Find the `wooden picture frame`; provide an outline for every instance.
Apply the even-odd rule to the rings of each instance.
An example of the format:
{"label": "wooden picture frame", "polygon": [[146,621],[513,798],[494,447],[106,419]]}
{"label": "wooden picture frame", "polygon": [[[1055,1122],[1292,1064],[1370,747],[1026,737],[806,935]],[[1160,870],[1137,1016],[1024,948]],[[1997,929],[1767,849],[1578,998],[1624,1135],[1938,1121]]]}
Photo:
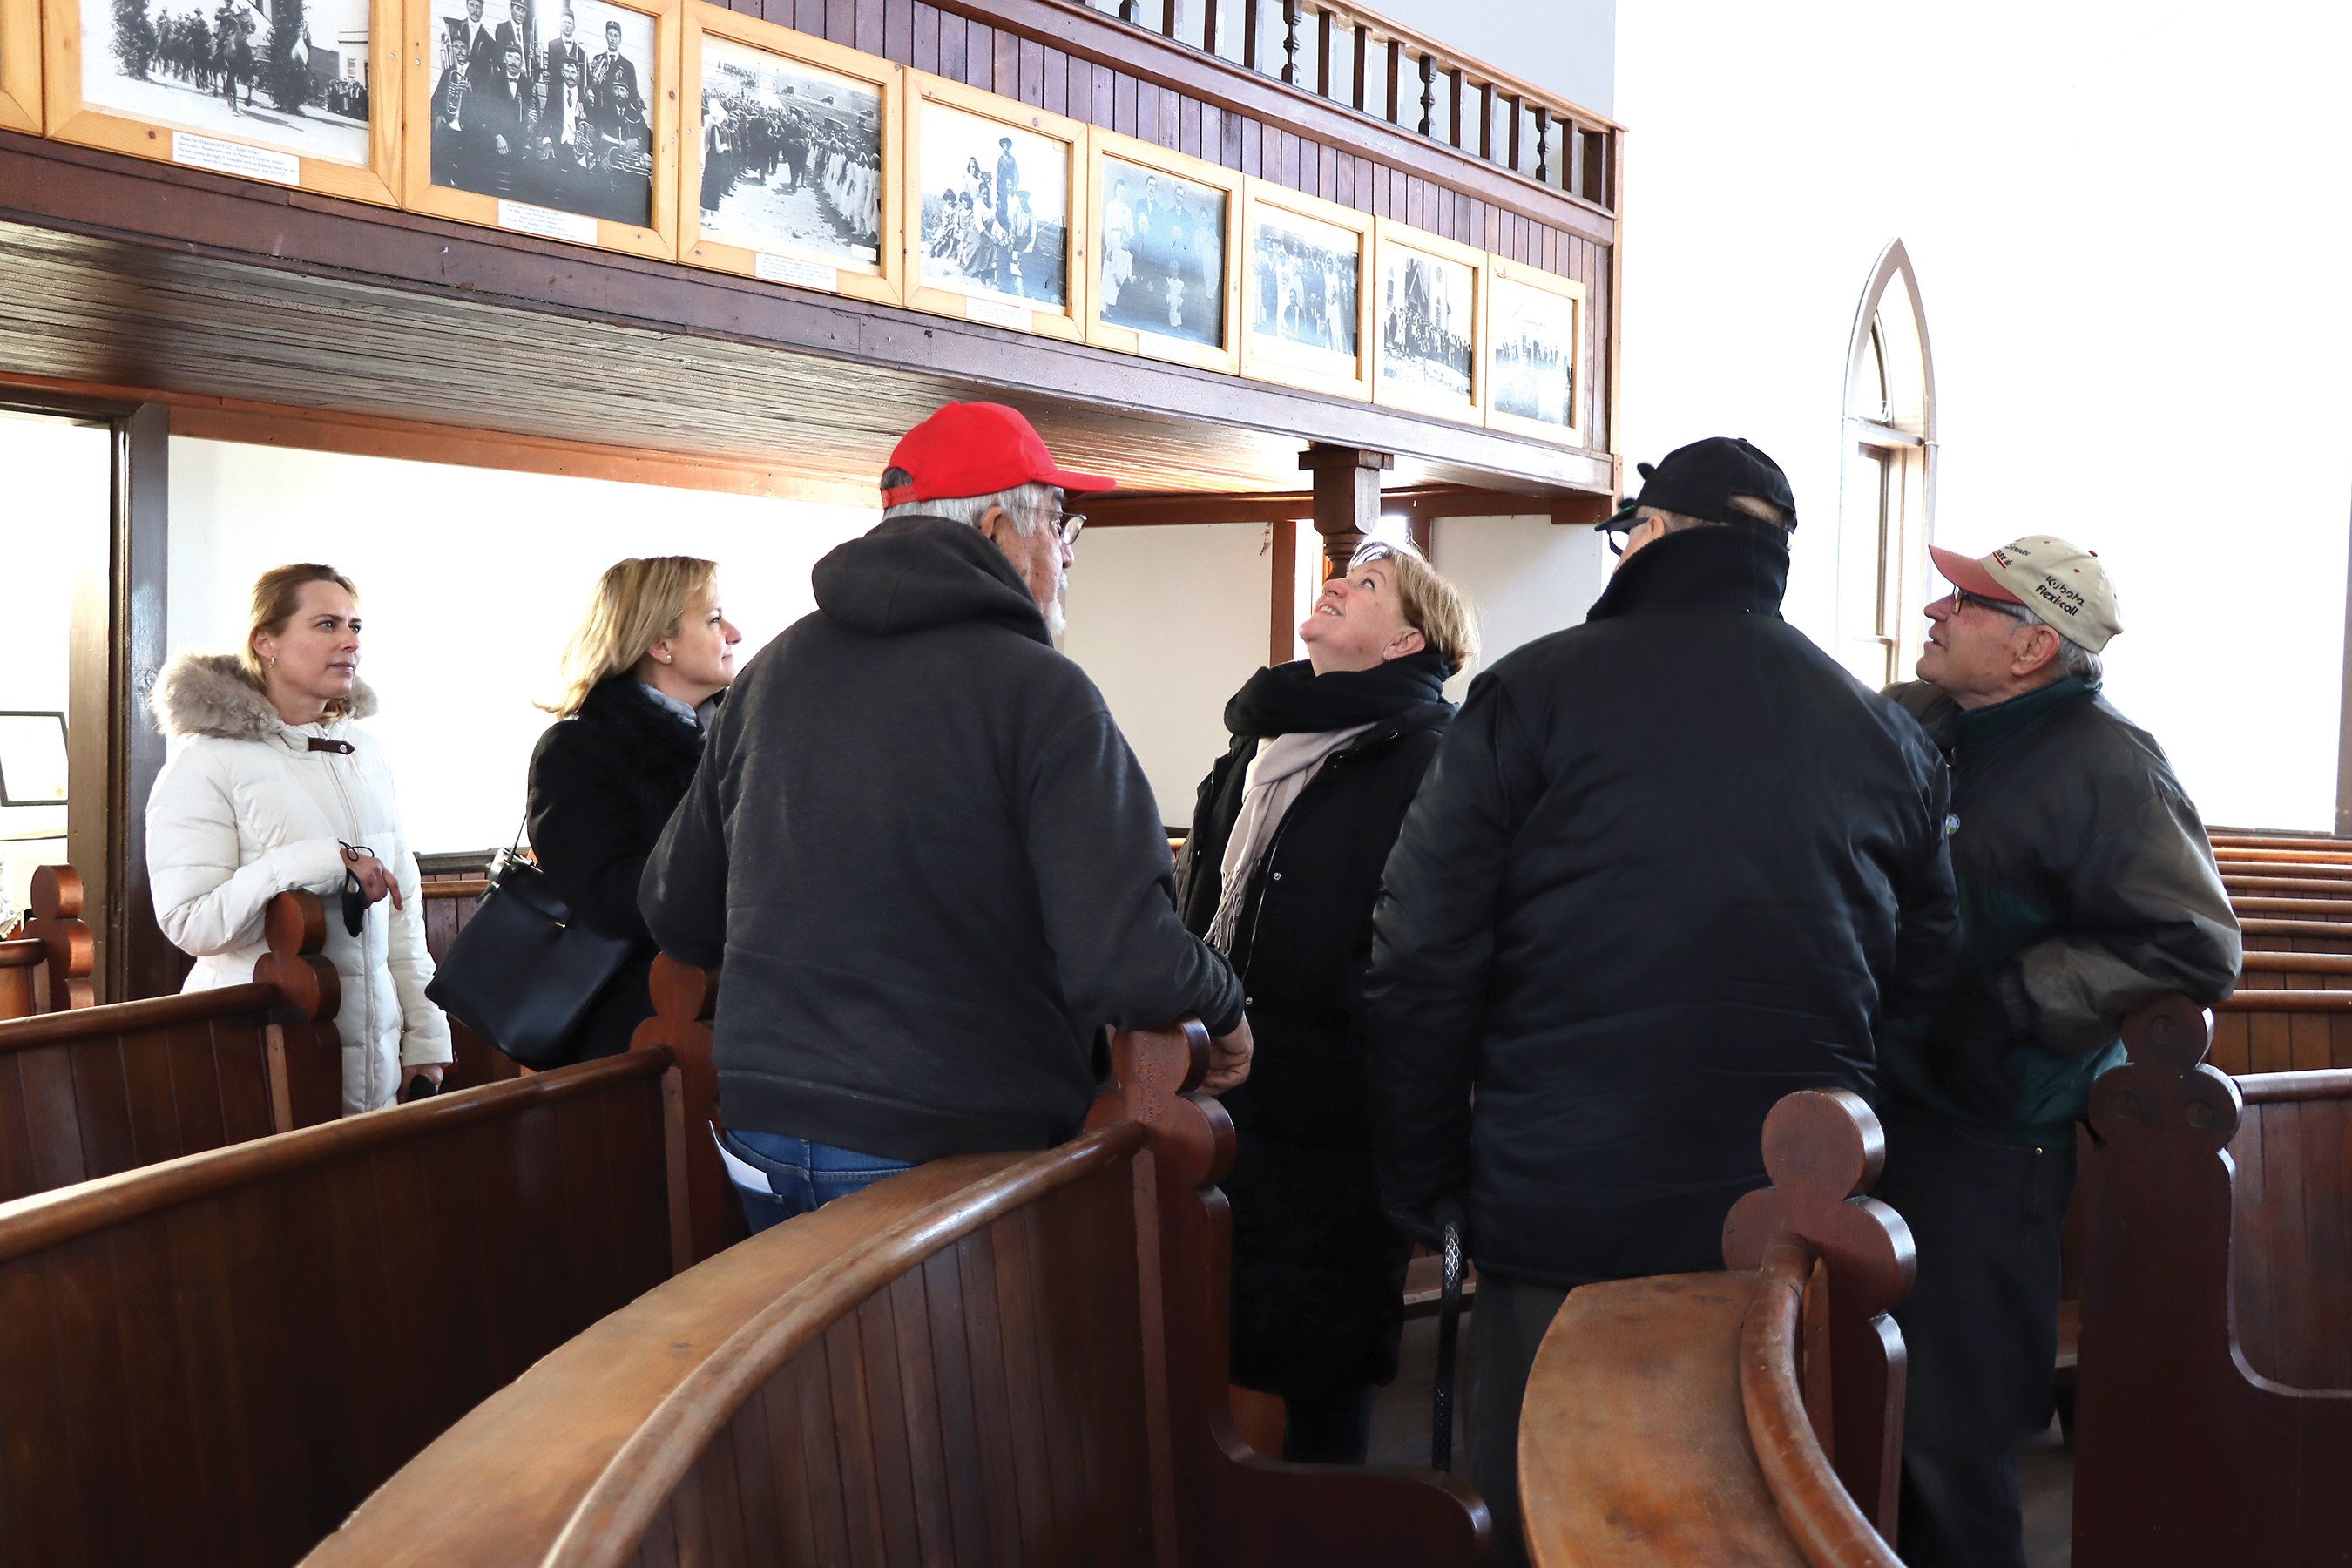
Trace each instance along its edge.
{"label": "wooden picture frame", "polygon": [[[1373,216],[1254,176],[1247,179],[1242,242],[1241,374],[1302,390],[1364,401],[1371,400],[1374,330],[1376,221]],[[1354,309],[1348,312],[1330,266],[1313,267],[1318,250],[1343,253],[1352,245]],[[1259,238],[1262,222],[1283,233],[1288,265],[1261,269]],[[1355,352],[1345,353],[1345,327],[1352,321]],[[1295,324],[1290,333],[1266,323],[1286,318]],[[1333,339],[1335,347],[1310,340]],[[1324,309],[1313,309],[1319,294]]]}
{"label": "wooden picture frame", "polygon": [[[1473,424],[1484,424],[1486,397],[1485,349],[1488,254],[1385,217],[1378,221],[1375,266],[1373,401],[1413,412]],[[1415,323],[1411,308],[1390,297],[1411,287],[1414,261],[1434,265],[1431,286],[1444,286],[1436,305]],[[1441,334],[1433,353],[1407,352],[1391,328]],[[1459,374],[1468,382],[1465,394],[1457,397],[1439,378]],[[1468,300],[1458,299],[1455,285],[1466,269]],[[1457,337],[1464,340],[1460,350],[1447,345]]]}
{"label": "wooden picture frame", "polygon": [[[906,91],[904,188],[907,305],[928,311],[1075,342],[1086,340],[1090,218],[1086,199],[1090,128],[1078,121],[935,76],[910,69]],[[995,215],[979,213],[979,193],[987,191],[992,207],[994,170],[981,164],[981,142],[1014,141],[1016,164],[1025,152],[1032,172],[1019,174],[1024,189],[1038,187],[1034,168],[1045,155],[1037,143],[1059,143],[1067,161],[1062,201],[1060,301],[1029,291],[1041,285],[1021,279],[1017,264],[989,249],[984,229]],[[926,137],[940,174],[939,195],[961,182],[974,200],[971,228],[960,243],[947,228],[927,229]],[[991,272],[951,280],[946,274],[965,267],[991,267]],[[976,176],[951,173],[960,159],[981,167]],[[942,243],[951,247],[936,258],[929,253]],[[1042,234],[1047,218],[1040,212],[1035,220]]]}
{"label": "wooden picture frame", "polygon": [[[401,0],[347,0],[351,13],[366,16],[365,48],[343,49],[340,41],[357,30],[329,32],[334,49],[318,37],[337,14],[331,12],[299,41],[314,99],[292,110],[279,107],[270,88],[269,39],[244,50],[248,70],[236,76],[244,97],[215,91],[217,46],[207,26],[201,40],[154,27],[155,13],[176,24],[189,19],[182,8],[166,11],[164,0],[147,0],[145,32],[136,65],[113,45],[117,8],[111,0],[0,0],[0,49],[13,62],[21,10],[40,9],[42,102],[47,136],[66,142],[377,205],[398,205],[403,113],[400,89],[404,32]],[[353,64],[367,111],[364,124],[331,107],[351,100]],[[87,95],[94,55],[109,79],[95,100]],[[103,30],[85,35],[84,10],[103,14]],[[200,5],[192,15],[200,24],[215,8]]]}
{"label": "wooden picture frame", "polygon": [[39,0],[0,0],[0,128],[39,134],[44,123],[42,37]]}
{"label": "wooden picture frame", "polygon": [[[1192,156],[1097,127],[1091,130],[1087,157],[1087,199],[1092,238],[1087,279],[1086,331],[1089,344],[1228,374],[1239,371],[1242,233],[1245,220],[1244,175]],[[1222,231],[1214,249],[1220,275],[1211,341],[1199,341],[1208,251],[1196,237],[1203,192],[1213,193],[1222,207]],[[1113,245],[1114,205],[1124,211],[1126,244]],[[1155,234],[1146,205],[1163,210]],[[1123,184],[1125,201],[1113,201]]]}
{"label": "wooden picture frame", "polygon": [[[1487,277],[1484,353],[1486,422],[1489,427],[1570,445],[1587,445],[1580,406],[1585,390],[1582,353],[1587,326],[1587,290],[1581,282],[1490,254]],[[1529,410],[1540,408],[1556,384],[1549,374],[1528,373],[1525,388],[1515,384],[1522,377],[1500,367],[1521,324],[1541,325],[1514,310],[1517,291],[1523,289],[1531,303],[1557,300],[1564,308],[1569,325],[1564,347],[1546,333],[1546,340],[1559,345],[1568,381],[1564,396],[1565,422],[1554,422]]]}
{"label": "wooden picture frame", "polygon": [[[646,48],[641,29],[625,23],[621,53],[634,82],[620,94],[637,104],[636,117],[613,132],[592,108],[572,120],[576,137],[544,157],[509,151],[509,164],[491,163],[499,131],[494,94],[468,89],[457,99],[457,120],[446,121],[458,42],[441,14],[465,8],[453,0],[405,0],[404,197],[409,210],[527,235],[667,260],[677,254],[680,0],[512,0],[532,16],[526,68],[546,72],[550,48],[559,44],[540,19],[578,12],[576,43],[593,69],[608,50],[600,34],[611,13],[633,14],[651,26],[650,67],[635,69]],[[648,163],[646,222],[636,223],[631,153]],[[498,0],[487,0],[476,26],[509,36]],[[475,103],[478,119],[460,136],[467,102]],[[591,85],[581,90],[593,104],[603,89]],[[467,180],[472,188],[440,182],[444,175]],[[524,133],[535,144],[541,136],[535,121]],[[572,145],[588,149],[585,161],[569,154]],[[635,145],[640,119],[646,144]]]}
{"label": "wooden picture frame", "polygon": [[[699,0],[688,0],[683,17],[677,226],[681,262],[881,303],[903,302],[907,256],[903,232],[905,67]],[[829,122],[833,138],[859,137],[863,114],[856,89],[872,89],[877,155],[870,174],[845,161],[837,176],[793,166],[791,131],[779,137],[773,117],[797,111],[782,95],[815,99],[798,89],[846,78],[854,102],[837,106],[830,96],[813,108],[813,119]],[[750,84],[771,109],[770,120],[724,151],[730,167],[717,166],[704,101],[709,39],[718,39],[734,64],[748,50],[775,61],[776,79]],[[781,229],[788,206],[816,203],[808,215],[823,218],[835,236],[814,240],[755,229],[765,197],[788,180],[792,195],[778,201],[774,224]],[[864,183],[871,177],[877,225],[871,261],[862,256],[857,217],[839,205],[845,200],[862,208]],[[703,203],[722,178],[730,185],[719,208],[706,208]],[[734,226],[705,217],[712,211],[735,214]],[[732,163],[748,154],[757,166]]]}

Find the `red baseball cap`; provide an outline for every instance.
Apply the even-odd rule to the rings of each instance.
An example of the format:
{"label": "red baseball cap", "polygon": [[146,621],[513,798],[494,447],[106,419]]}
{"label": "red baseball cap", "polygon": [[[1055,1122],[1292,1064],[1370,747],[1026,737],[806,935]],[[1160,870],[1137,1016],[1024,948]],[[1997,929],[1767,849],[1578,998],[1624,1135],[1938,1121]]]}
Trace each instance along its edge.
{"label": "red baseball cap", "polygon": [[990,495],[1034,481],[1074,492],[1109,490],[1117,486],[1112,479],[1065,471],[1057,466],[1031,424],[1015,409],[997,404],[949,403],[904,436],[891,454],[888,466],[908,473],[912,482],[883,491],[884,507],[927,500]]}

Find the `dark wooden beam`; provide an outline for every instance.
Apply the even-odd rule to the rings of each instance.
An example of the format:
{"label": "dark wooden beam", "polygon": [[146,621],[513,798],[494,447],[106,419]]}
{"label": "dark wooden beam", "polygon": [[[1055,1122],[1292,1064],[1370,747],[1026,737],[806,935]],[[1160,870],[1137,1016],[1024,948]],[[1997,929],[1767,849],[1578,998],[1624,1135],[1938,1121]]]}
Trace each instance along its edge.
{"label": "dark wooden beam", "polygon": [[1313,523],[1322,539],[1326,577],[1339,575],[1381,515],[1381,473],[1395,466],[1392,453],[1318,443],[1298,456],[1299,469],[1313,473]]}

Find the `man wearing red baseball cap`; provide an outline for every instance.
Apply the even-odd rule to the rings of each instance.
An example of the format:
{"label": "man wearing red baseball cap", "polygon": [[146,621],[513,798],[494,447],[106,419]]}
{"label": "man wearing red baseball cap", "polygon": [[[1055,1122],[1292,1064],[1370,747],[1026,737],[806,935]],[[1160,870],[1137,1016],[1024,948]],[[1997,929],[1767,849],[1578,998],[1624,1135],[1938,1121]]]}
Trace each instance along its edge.
{"label": "man wearing red baseball cap", "polygon": [[2211,1005],[2232,990],[2241,958],[2240,934],[2199,818],[2157,743],[2103,699],[2101,651],[2123,630],[2115,589],[2096,555],[2057,537],[2030,534],[1978,558],[1932,547],[1936,565],[1955,589],[1926,609],[1931,626],[1915,682],[1891,689],[1948,755],[1953,769],[1947,831],[1960,899],[1967,967],[1958,992],[1927,1020],[1892,1020],[1880,1034],[1881,1107],[1888,1149],[1876,1195],[1903,1214],[1917,1241],[1916,1283],[1896,1315],[1910,1354],[1899,1552],[1906,1563],[2023,1568],[2017,1443],[2049,1420],[2060,1287],[2060,1234],[2074,1179],[2075,1133],[2095,1077],[2122,1059],[2122,1016],[2167,990]]}
{"label": "man wearing red baseball cap", "polygon": [[822,559],[812,575],[818,607],[748,661],[713,725],[697,778],[646,866],[639,902],[663,950],[686,963],[722,965],[714,1045],[727,1164],[755,1231],[914,1163],[958,1152],[1045,1148],[1076,1133],[1094,1094],[1102,1028],[1157,1026],[1197,1015],[1214,1036],[1207,1088],[1219,1091],[1246,1078],[1251,1044],[1239,982],[1176,915],[1164,827],[1139,766],[1088,677],[1053,647],[1060,586],[1082,518],[1063,510],[1068,492],[1111,489],[1111,479],[1063,470],[1020,413],[997,404],[950,404],[901,439],[882,479],[884,521]]}

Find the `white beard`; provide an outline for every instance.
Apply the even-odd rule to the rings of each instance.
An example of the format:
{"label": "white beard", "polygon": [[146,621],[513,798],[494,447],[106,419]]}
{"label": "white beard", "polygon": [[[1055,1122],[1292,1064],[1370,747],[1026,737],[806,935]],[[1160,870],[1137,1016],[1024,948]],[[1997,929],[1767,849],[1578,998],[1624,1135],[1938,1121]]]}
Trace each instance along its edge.
{"label": "white beard", "polygon": [[1049,636],[1058,643],[1066,630],[1066,616],[1059,594],[1045,610],[1045,618]]}

